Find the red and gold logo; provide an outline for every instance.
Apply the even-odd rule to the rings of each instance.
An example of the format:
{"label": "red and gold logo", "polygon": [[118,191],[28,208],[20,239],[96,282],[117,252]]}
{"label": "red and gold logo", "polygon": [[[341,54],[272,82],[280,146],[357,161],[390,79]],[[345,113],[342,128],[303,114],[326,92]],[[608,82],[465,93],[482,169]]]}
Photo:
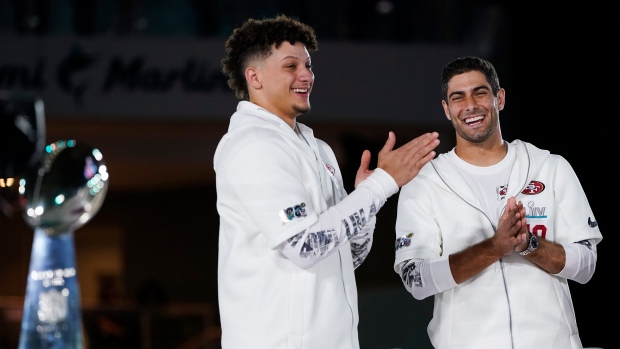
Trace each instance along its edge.
{"label": "red and gold logo", "polygon": [[535,195],[541,193],[545,188],[545,186],[542,182],[538,181],[531,181],[523,190],[521,193],[527,195]]}

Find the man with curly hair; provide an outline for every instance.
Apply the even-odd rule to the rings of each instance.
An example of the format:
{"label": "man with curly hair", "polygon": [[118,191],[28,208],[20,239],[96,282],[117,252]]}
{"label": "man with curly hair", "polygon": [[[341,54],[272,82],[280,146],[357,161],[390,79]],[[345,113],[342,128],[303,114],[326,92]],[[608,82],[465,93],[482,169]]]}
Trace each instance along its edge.
{"label": "man with curly hair", "polygon": [[334,152],[326,143],[314,137],[312,129],[298,122],[297,117],[310,111],[309,97],[315,83],[309,52],[317,50],[316,34],[311,27],[287,16],[279,16],[260,20],[250,19],[233,31],[226,43],[226,55],[222,63],[229,85],[240,101],[231,119],[228,131],[221,140],[214,156],[214,168],[216,173],[217,207],[220,218],[218,268],[218,295],[222,334],[222,348],[283,349],[303,348],[340,349],[359,349],[357,294],[354,271],[366,258],[372,245],[376,214],[390,196],[398,192],[399,188],[416,176],[420,169],[434,157],[439,140],[436,132],[424,134],[394,150],[395,136],[391,131],[384,147],[379,151],[377,169],[369,170],[371,154],[365,149],[355,180],[355,190],[348,194],[344,189],[341,173]]}

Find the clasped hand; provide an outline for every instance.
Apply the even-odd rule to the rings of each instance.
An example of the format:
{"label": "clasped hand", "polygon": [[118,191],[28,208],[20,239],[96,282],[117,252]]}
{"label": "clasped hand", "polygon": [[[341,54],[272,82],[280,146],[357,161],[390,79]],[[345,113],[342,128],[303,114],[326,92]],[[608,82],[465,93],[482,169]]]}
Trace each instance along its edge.
{"label": "clasped hand", "polygon": [[527,247],[528,235],[525,213],[525,209],[520,201],[517,203],[515,197],[510,197],[507,201],[504,211],[501,217],[495,234],[492,239],[493,245],[501,256],[507,255],[515,251],[519,252],[523,250]]}

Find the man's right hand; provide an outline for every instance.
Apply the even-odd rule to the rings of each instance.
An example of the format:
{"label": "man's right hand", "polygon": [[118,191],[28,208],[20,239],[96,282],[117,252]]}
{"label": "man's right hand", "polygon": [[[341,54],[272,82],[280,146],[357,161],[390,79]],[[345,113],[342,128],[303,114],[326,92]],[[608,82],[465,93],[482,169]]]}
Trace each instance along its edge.
{"label": "man's right hand", "polygon": [[495,235],[491,238],[493,242],[493,246],[498,250],[501,256],[507,255],[513,252],[518,245],[526,240],[528,235],[525,209],[520,201],[517,203],[515,197],[509,197],[502,215],[500,218]]}
{"label": "man's right hand", "polygon": [[377,167],[381,168],[391,175],[398,185],[400,187],[412,180],[419,172],[422,167],[435,157],[436,153],[434,150],[440,143],[437,132],[427,133],[415,138],[397,149],[393,149],[396,141],[395,135],[391,130],[385,145],[378,153],[378,160]]}
{"label": "man's right hand", "polygon": [[450,255],[449,258],[450,267],[454,280],[459,284],[478,274],[485,268],[504,256],[511,254],[514,250],[515,246],[522,242],[526,238],[527,234],[525,210],[521,202],[517,203],[515,197],[509,197],[507,201],[504,211],[500,219],[495,235],[488,239],[484,240],[461,251]]}

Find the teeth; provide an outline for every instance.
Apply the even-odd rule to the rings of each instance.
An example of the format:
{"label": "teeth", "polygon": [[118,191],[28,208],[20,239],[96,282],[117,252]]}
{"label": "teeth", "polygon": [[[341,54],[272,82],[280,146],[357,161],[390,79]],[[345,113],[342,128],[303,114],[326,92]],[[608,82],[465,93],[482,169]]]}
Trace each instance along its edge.
{"label": "teeth", "polygon": [[303,93],[305,93],[309,90],[307,89],[293,89],[294,92]]}
{"label": "teeth", "polygon": [[465,122],[468,123],[472,123],[483,119],[485,117],[481,116],[478,116],[474,117],[465,119]]}

